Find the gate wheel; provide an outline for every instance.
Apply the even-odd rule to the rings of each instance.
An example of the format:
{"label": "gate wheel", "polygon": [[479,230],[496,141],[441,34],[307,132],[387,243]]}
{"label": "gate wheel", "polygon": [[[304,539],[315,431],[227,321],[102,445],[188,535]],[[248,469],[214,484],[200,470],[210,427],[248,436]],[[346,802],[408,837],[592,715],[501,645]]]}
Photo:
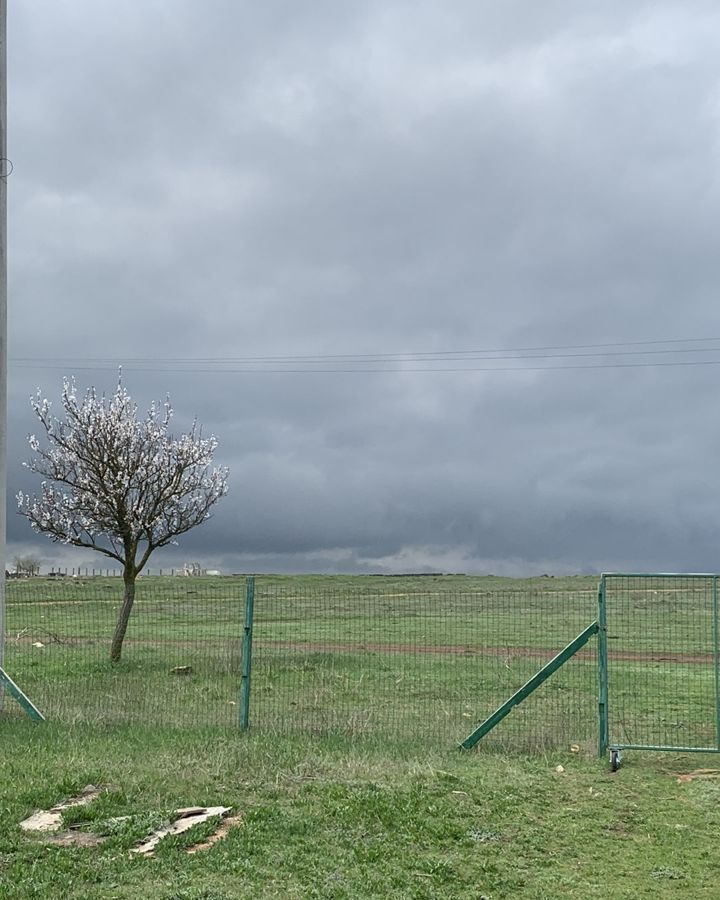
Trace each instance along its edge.
{"label": "gate wheel", "polygon": [[610,753],[611,772],[617,772],[620,767],[621,762],[622,758],[620,750],[613,749]]}

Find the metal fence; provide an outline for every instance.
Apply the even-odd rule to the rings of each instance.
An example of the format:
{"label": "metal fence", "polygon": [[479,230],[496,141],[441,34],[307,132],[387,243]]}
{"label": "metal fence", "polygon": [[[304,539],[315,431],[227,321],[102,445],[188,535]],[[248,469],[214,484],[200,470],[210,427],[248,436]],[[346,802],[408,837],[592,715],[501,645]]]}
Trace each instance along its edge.
{"label": "metal fence", "polygon": [[609,576],[602,577],[599,589],[459,590],[455,580],[358,578],[296,579],[193,578],[141,577],[120,664],[109,662],[110,641],[122,596],[121,583],[112,578],[32,578],[7,584],[6,669],[48,719],[63,722],[123,722],[186,726],[248,727],[267,734],[338,734],[353,738],[372,736],[471,746],[480,731],[483,744],[524,751],[561,746],[617,751],[630,748],[720,750],[720,642],[717,576]]}
{"label": "metal fence", "polygon": [[[110,641],[122,599],[123,582],[115,578],[30,578],[7,583],[5,668],[48,720],[61,722],[150,723],[184,726],[199,724],[237,726],[245,597],[244,584],[238,579],[174,578],[138,579],[136,597],[119,665],[109,662]],[[5,706],[9,711],[15,706],[6,700]]]}
{"label": "metal fence", "polygon": [[[591,621],[595,616],[596,591],[561,592],[536,590],[466,592],[421,589],[422,579],[410,589],[375,588],[370,579],[367,587],[317,591],[264,587],[260,581],[256,590],[252,673],[251,720],[258,729],[282,732],[339,733],[354,737],[379,734],[456,744]],[[486,742],[523,749],[596,742],[597,677],[594,649],[585,649],[489,735]]]}
{"label": "metal fence", "polygon": [[[65,722],[133,722],[237,727],[244,722],[261,732],[396,737],[455,744],[591,620],[595,609],[595,591],[529,590],[464,592],[436,586],[425,590],[426,578],[399,584],[391,579],[325,580],[323,588],[288,580],[283,586],[259,578],[255,587],[251,691],[249,653],[243,658],[247,588],[243,578],[150,578],[140,579],[120,666],[109,663],[109,644],[122,595],[118,579],[86,578],[27,579],[8,583],[6,669],[48,719]],[[596,741],[596,672],[594,651],[588,647],[490,735],[486,742],[524,749]]]}

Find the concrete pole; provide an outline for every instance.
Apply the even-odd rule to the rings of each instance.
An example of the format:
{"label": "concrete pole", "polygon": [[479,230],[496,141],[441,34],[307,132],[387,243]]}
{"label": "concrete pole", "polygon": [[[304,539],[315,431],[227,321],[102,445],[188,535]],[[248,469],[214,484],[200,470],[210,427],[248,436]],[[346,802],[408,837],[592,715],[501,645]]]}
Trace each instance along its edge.
{"label": "concrete pole", "polygon": [[[7,492],[6,472],[7,454],[7,370],[8,356],[7,333],[7,188],[6,177],[8,173],[7,158],[7,77],[6,34],[7,0],[0,0],[0,167],[0,253],[0,667],[4,667],[5,633],[5,582],[6,560],[6,514]],[[0,685],[0,711],[3,707],[4,693]]]}

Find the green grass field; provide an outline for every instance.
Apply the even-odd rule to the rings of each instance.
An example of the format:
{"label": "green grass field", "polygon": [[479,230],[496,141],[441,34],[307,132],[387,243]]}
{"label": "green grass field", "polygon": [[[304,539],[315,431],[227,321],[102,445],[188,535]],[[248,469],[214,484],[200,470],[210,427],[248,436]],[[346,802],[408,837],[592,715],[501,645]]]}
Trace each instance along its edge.
{"label": "green grass field", "polygon": [[[129,898],[144,894],[162,900],[225,900],[229,898],[398,898],[717,897],[720,780],[709,776],[679,784],[675,775],[720,762],[713,756],[628,753],[619,774],[597,757],[597,668],[594,648],[590,645],[519,707],[473,752],[458,751],[457,742],[595,618],[597,582],[587,578],[509,580],[455,576],[413,578],[262,576],[257,582],[249,733],[237,730],[245,588],[243,578],[142,578],[121,665],[108,663],[109,641],[120,596],[119,579],[36,579],[8,585],[6,667],[47,716],[48,723],[33,727],[9,699],[0,722],[0,898]],[[616,585],[608,595],[611,736],[615,741],[716,746],[716,662],[713,656],[713,613],[706,584],[661,581]],[[130,847],[174,808],[198,804],[231,805],[243,814],[242,823],[214,848],[192,857],[184,851],[198,834],[169,839],[151,861],[129,857]],[[18,822],[35,809],[50,806],[89,783],[111,784],[114,788],[89,808],[66,814],[69,821],[110,836],[94,849],[49,847],[20,833]],[[191,674],[176,674],[172,668],[190,665]],[[130,815],[120,827],[108,820]]]}
{"label": "green grass field", "polygon": [[[720,874],[717,834],[720,826],[720,780],[707,777],[679,785],[676,776],[712,762],[701,757],[632,755],[617,775],[594,757],[565,750],[531,756],[430,749],[421,742],[288,736],[280,740],[261,735],[131,726],[34,726],[24,722],[0,720],[0,896],[5,900],[91,900],[150,897],[154,900],[229,900],[233,898],[389,898],[417,900],[603,898],[716,898]],[[190,857],[184,849],[210,829],[166,840],[153,860],[130,857],[130,848],[175,808],[195,804],[231,805],[242,814],[242,823],[211,849]],[[45,808],[90,783],[112,785],[112,790],[92,806],[66,814],[66,824],[82,822],[87,830],[110,835],[106,843],[96,848],[50,847],[21,833],[17,823],[37,808]],[[119,827],[108,821],[117,816],[131,816]]]}

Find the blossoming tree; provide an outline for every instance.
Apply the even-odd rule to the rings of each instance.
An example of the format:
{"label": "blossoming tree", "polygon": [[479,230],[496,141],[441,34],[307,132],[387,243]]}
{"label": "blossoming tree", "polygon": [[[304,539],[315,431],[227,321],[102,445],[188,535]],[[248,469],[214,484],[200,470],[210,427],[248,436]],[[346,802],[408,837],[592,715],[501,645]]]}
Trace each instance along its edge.
{"label": "blossoming tree", "polygon": [[33,435],[28,439],[35,456],[24,465],[44,478],[39,496],[18,493],[18,507],[36,532],[47,534],[51,540],[96,551],[123,564],[124,596],[111,642],[110,659],[118,662],[134,601],[136,579],[155,549],[176,542],[176,538],[209,518],[211,508],[227,491],[227,469],[211,466],[217,442],[213,436],[204,439],[196,422],[188,433],[175,438],[168,432],[173,412],[168,399],[161,407],[153,403],[144,418],[138,418],[138,410],[120,381],[113,397],[98,396],[93,387],[79,400],[73,379],[64,379],[62,395],[64,421],[52,415],[50,402],[39,393],[30,402],[47,435],[47,448]]}

